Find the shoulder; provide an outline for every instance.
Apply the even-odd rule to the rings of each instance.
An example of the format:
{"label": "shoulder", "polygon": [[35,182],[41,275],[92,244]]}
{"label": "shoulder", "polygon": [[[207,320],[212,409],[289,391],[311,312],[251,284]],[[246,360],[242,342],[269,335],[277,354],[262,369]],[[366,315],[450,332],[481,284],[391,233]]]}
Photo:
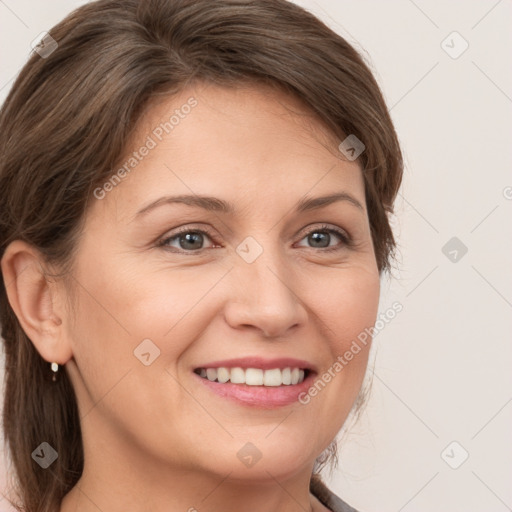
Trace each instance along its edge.
{"label": "shoulder", "polygon": [[329,490],[318,475],[314,474],[311,478],[310,483],[310,491],[319,501],[333,512],[359,512]]}

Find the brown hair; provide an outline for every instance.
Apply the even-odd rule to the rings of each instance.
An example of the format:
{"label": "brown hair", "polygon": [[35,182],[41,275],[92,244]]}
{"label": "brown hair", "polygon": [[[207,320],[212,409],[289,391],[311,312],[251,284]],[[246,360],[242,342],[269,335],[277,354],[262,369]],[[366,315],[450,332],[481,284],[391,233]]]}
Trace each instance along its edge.
{"label": "brown hair", "polygon": [[[195,80],[233,87],[242,82],[257,82],[275,86],[299,98],[341,141],[351,133],[363,142],[366,148],[359,158],[363,171],[371,232],[379,272],[389,271],[395,243],[388,219],[402,179],[402,157],[395,130],[378,86],[367,65],[352,46],[303,8],[284,0],[100,0],[81,6],[48,32],[57,44],[46,46],[48,55],[33,54],[18,76],[0,112],[0,191],[0,258],[11,241],[21,239],[39,250],[46,262],[62,270],[61,277],[70,271],[77,240],[94,188],[107,180],[122,154],[146,105],[156,94],[177,94]],[[80,478],[84,463],[79,414],[73,389],[65,371],[57,384],[48,380],[50,364],[43,360],[21,327],[8,301],[3,276],[0,292],[0,319],[6,362],[3,428],[15,472],[14,485],[18,503],[12,505],[27,512],[59,510],[60,502]],[[47,469],[42,469],[30,455],[44,440],[58,452],[58,459]]]}

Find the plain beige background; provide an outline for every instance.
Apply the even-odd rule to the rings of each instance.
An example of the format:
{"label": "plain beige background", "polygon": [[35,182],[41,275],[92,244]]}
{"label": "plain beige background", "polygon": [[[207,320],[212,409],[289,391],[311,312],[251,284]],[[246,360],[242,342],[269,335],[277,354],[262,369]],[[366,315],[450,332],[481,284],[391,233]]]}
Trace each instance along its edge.
{"label": "plain beige background", "polygon": [[[501,512],[512,510],[512,437],[510,431],[512,420],[512,314],[512,151],[512,70],[510,63],[512,44],[512,8],[511,1],[297,0],[358,48],[374,70],[386,98],[404,150],[407,166],[393,221],[399,245],[399,259],[394,281],[382,280],[381,312],[398,300],[404,309],[376,335],[372,352],[373,384],[371,397],[360,422],[342,437],[339,468],[329,479],[331,489],[362,512]],[[30,43],[83,1],[0,0],[0,102],[4,99],[30,51]],[[0,498],[0,512],[11,510]],[[5,469],[0,470],[3,486]]]}

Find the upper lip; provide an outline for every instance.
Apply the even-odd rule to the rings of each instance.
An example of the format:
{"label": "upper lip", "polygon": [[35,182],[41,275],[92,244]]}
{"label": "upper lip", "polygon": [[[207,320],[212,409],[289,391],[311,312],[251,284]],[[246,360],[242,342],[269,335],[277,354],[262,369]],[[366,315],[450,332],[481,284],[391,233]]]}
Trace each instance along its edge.
{"label": "upper lip", "polygon": [[236,367],[247,368],[267,369],[284,368],[288,367],[295,368],[307,369],[313,372],[316,372],[314,365],[307,361],[294,358],[286,357],[269,359],[256,356],[248,357],[209,362],[198,366],[196,369],[201,368],[217,368],[221,367],[230,368]]}

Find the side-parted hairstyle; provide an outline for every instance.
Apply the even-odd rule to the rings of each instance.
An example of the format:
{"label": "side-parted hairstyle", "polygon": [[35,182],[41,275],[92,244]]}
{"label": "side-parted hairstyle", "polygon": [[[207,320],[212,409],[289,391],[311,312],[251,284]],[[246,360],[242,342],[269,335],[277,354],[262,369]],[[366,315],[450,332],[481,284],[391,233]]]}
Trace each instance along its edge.
{"label": "side-parted hairstyle", "polygon": [[[30,243],[63,278],[70,272],[80,231],[95,188],[106,182],[127,147],[141,114],[155,95],[175,95],[196,81],[234,88],[240,84],[266,84],[299,98],[341,143],[348,135],[355,135],[366,147],[358,159],[363,172],[370,227],[379,272],[389,271],[396,245],[388,217],[402,181],[403,163],[398,140],[381,92],[368,66],[351,45],[305,9],[284,0],[98,0],[78,8],[48,32],[47,47],[33,53],[15,81],[0,111],[0,259],[9,243],[18,239]],[[57,383],[51,382],[49,362],[43,360],[21,327],[7,297],[3,276],[0,285],[0,319],[5,356],[3,430],[13,468],[11,485],[17,498],[10,501],[17,509],[27,512],[52,512],[59,509],[62,500],[82,475],[84,460],[80,423],[75,393],[65,371]],[[49,443],[58,453],[57,461],[44,470],[30,456],[43,441]]]}

